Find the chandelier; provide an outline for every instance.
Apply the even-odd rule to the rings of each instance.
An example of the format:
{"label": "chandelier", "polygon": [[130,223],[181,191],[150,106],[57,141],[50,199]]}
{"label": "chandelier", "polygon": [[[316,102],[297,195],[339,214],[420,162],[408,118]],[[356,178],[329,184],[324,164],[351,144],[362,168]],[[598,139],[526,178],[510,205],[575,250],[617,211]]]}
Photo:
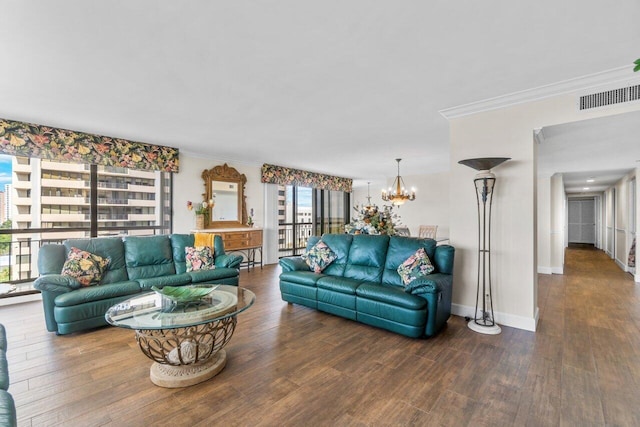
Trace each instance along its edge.
{"label": "chandelier", "polygon": [[400,163],[401,159],[395,159],[398,164],[398,174],[393,183],[394,191],[389,187],[389,191],[382,190],[382,201],[390,201],[394,205],[399,206],[403,204],[407,201],[411,201],[415,200],[415,191],[413,188],[410,193],[406,191],[404,182],[400,174]]}

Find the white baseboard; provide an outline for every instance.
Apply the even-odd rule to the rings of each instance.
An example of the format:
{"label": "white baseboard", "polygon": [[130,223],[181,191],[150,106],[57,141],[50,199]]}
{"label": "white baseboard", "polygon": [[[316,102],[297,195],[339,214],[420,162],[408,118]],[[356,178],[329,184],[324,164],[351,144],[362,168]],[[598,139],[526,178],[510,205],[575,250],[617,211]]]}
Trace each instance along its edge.
{"label": "white baseboard", "polygon": [[563,273],[563,267],[552,267],[538,266],[537,269],[537,273],[541,274],[545,274],[549,275],[554,274],[558,274],[562,275]]}
{"label": "white baseboard", "polygon": [[617,259],[615,259],[615,263],[625,272],[628,272],[626,264],[622,262]]}
{"label": "white baseboard", "polygon": [[[502,313],[494,310],[495,320],[497,324],[506,326],[529,331],[535,332],[538,320],[538,309],[536,306],[536,311],[533,318],[529,318],[506,313]],[[475,309],[476,308],[453,303],[452,306],[452,314],[463,317],[473,317]]]}
{"label": "white baseboard", "polygon": [[635,279],[634,279],[636,283],[640,283],[640,273],[636,273],[635,275]]}

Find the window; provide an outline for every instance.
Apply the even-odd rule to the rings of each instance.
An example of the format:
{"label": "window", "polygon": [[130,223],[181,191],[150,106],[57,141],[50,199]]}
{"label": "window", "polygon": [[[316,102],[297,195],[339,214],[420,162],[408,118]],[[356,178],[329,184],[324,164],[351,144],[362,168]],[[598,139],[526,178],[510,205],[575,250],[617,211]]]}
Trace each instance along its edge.
{"label": "window", "polygon": [[69,238],[116,235],[141,235],[171,233],[171,205],[172,173],[115,168],[6,156],[0,156],[0,164],[7,168],[5,175],[11,178],[5,184],[4,208],[0,210],[2,223],[7,222],[10,232],[2,235],[7,241],[8,253],[0,264],[0,272],[6,270],[6,280],[19,284],[24,282],[16,293],[32,291],[30,283],[37,276],[36,259],[39,245],[50,242],[59,242]]}
{"label": "window", "polygon": [[315,235],[321,236],[326,233],[343,233],[345,224],[349,221],[348,213],[349,209],[349,194],[341,191],[333,191],[293,186],[280,186],[278,191],[279,217],[279,257],[301,254],[305,250],[309,236]]}

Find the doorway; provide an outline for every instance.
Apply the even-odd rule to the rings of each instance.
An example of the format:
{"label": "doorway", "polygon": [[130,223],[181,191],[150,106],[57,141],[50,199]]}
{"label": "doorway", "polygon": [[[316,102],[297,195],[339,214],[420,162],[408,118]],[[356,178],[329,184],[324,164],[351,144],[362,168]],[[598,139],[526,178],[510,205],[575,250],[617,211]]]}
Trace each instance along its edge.
{"label": "doorway", "polygon": [[570,198],[568,204],[568,243],[596,245],[596,205],[594,196],[589,198],[579,198],[581,199]]}

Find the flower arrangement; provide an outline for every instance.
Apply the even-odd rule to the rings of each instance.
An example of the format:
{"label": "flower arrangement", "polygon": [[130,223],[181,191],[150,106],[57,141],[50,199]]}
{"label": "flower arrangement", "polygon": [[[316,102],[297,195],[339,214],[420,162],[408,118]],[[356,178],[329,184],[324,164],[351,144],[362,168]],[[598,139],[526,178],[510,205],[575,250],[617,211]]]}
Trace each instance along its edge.
{"label": "flower arrangement", "polygon": [[380,234],[389,235],[393,235],[396,233],[395,229],[400,223],[399,216],[393,212],[393,206],[384,205],[382,209],[375,205],[360,207],[357,205],[353,207],[357,213],[349,224],[345,225],[345,231],[350,234],[367,234],[376,235]]}
{"label": "flower arrangement", "polygon": [[[209,213],[209,208],[214,206],[213,200],[209,200],[207,203],[207,201],[203,201],[195,211],[196,216],[197,215],[208,215]],[[191,201],[187,201],[187,208],[190,212],[194,209],[194,205]]]}
{"label": "flower arrangement", "polygon": [[254,222],[253,219],[254,213],[254,209],[252,208],[251,207],[250,212],[247,221],[247,225],[249,226],[253,226]]}

